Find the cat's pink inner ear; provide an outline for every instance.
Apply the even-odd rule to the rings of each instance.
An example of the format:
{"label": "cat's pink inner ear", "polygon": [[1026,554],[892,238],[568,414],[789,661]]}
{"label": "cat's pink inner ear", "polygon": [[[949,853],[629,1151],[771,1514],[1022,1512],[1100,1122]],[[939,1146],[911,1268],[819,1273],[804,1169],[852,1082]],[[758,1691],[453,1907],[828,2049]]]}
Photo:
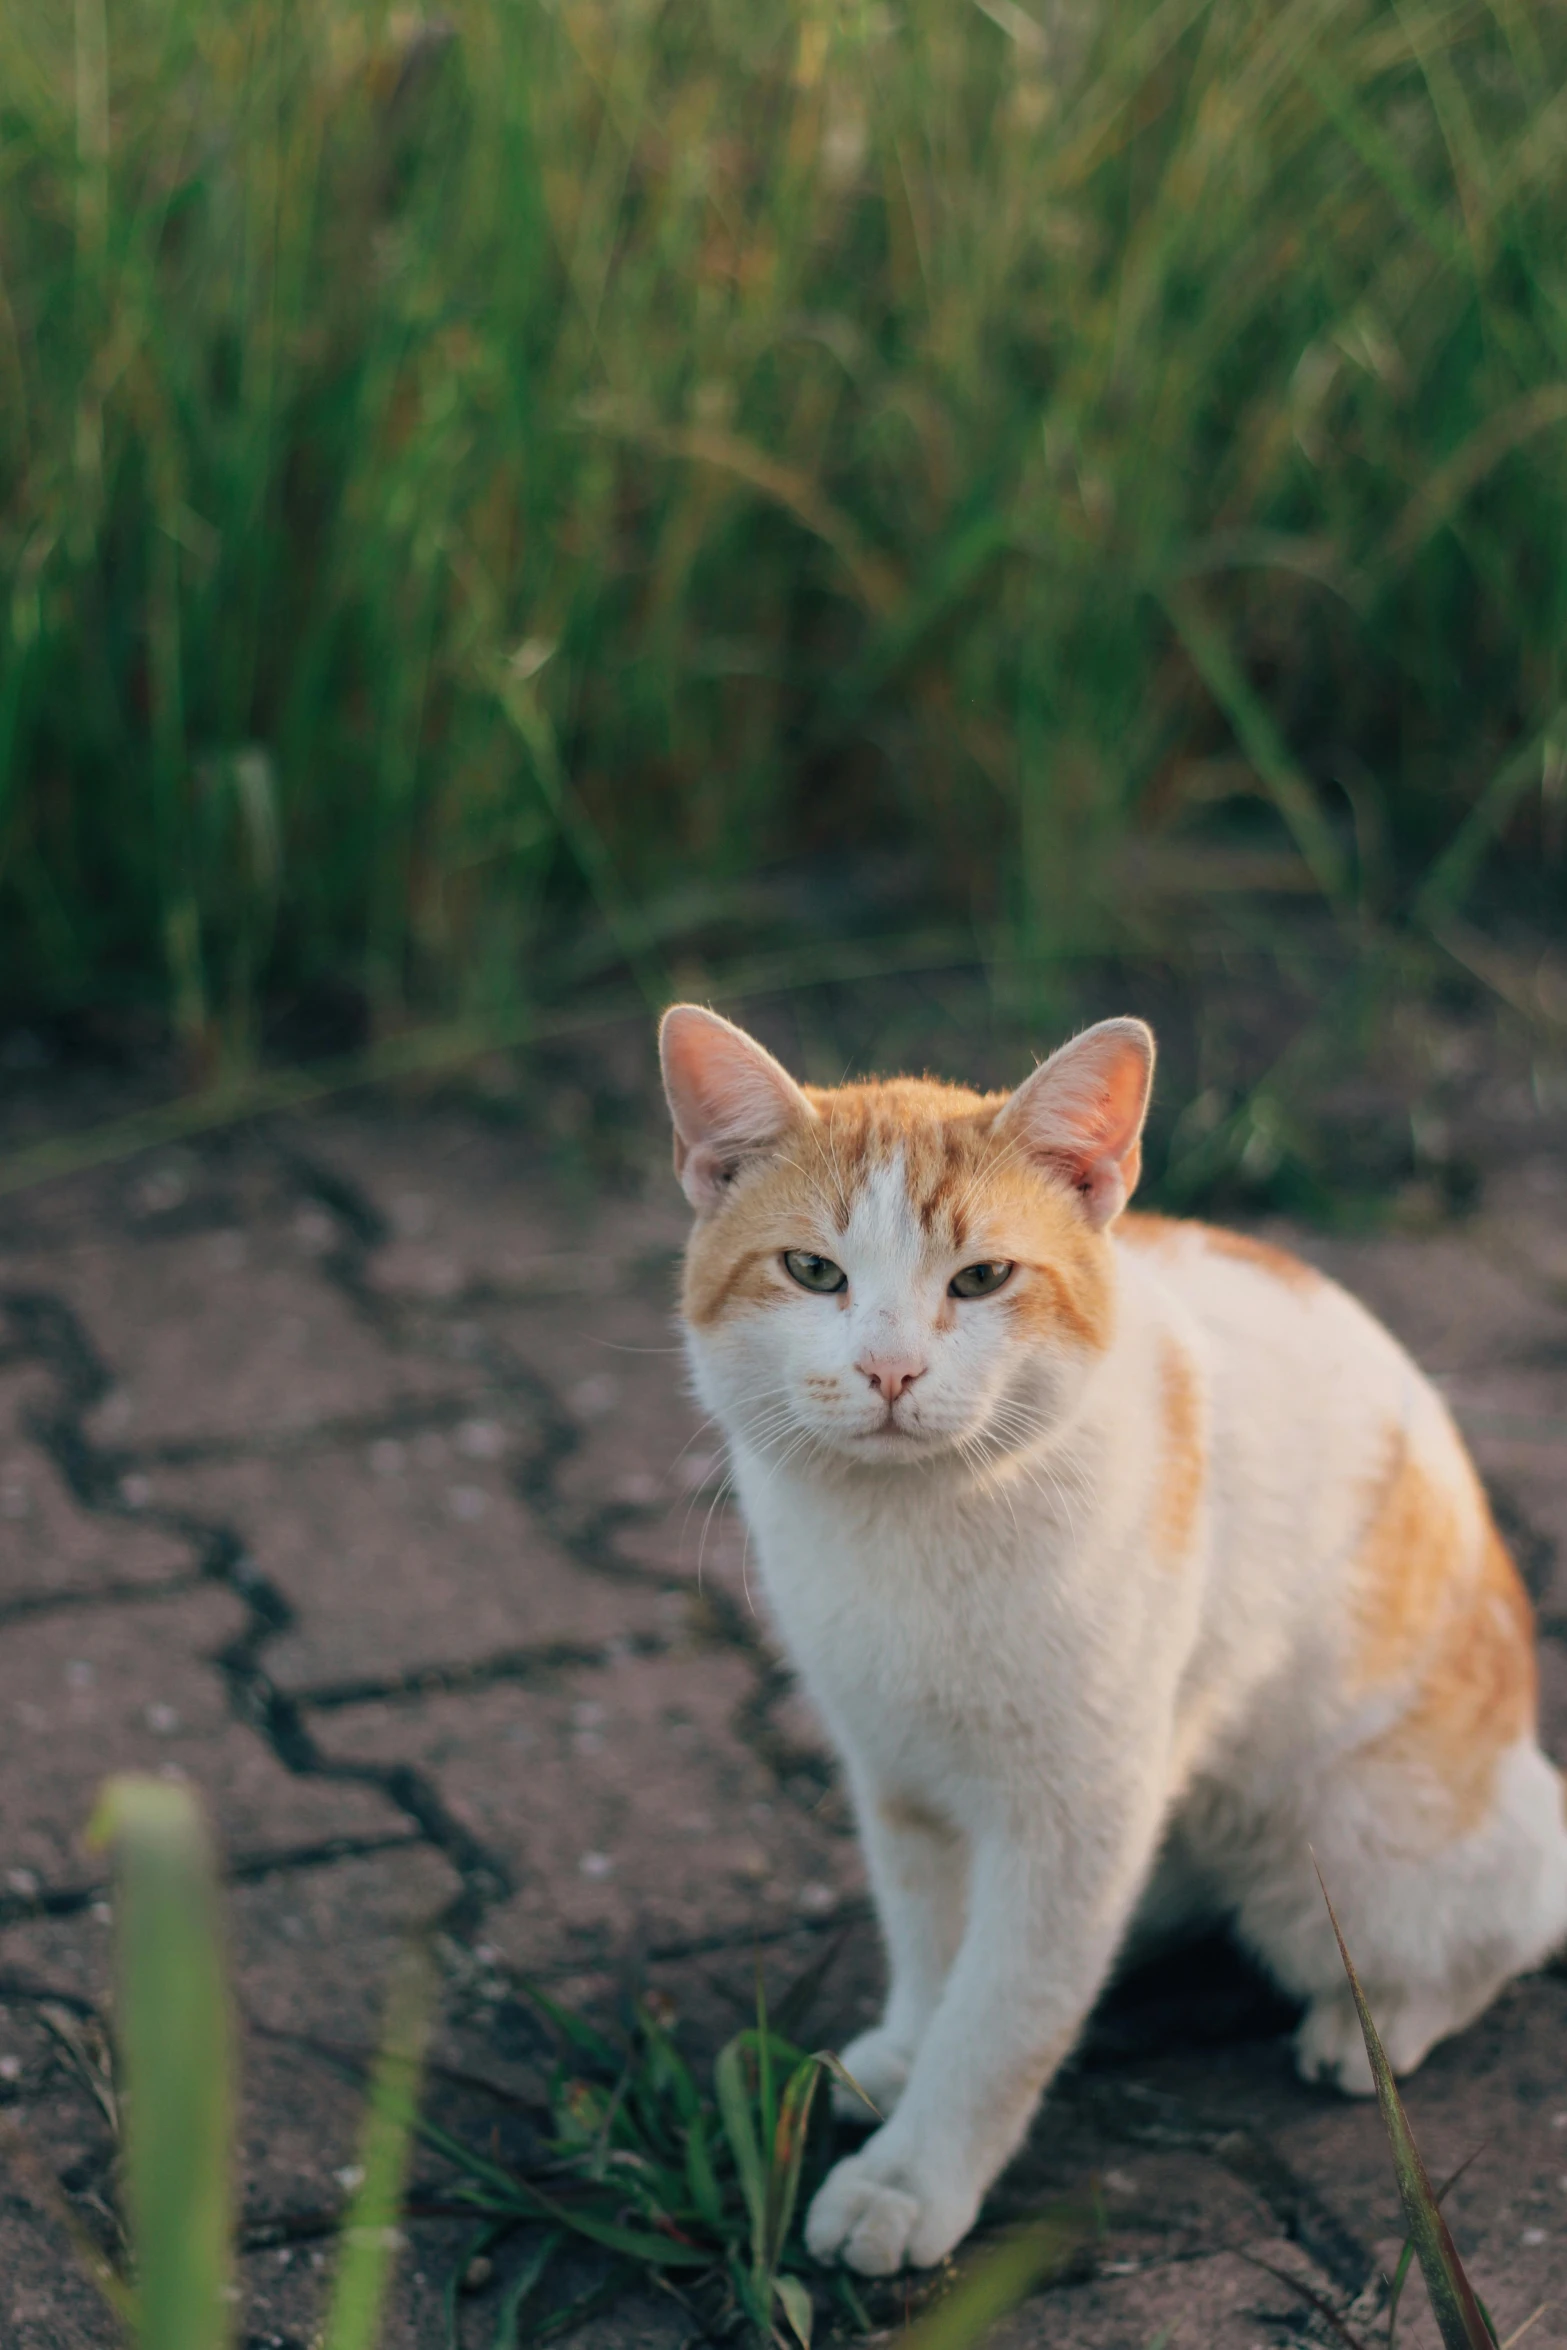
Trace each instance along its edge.
{"label": "cat's pink inner ear", "polygon": [[748,1034],[718,1015],[694,1005],[677,1005],[665,1013],[660,1030],[660,1049],[665,1089],[674,1129],[676,1173],[692,1205],[700,1210],[715,1204],[744,1160],[775,1145],[792,1124],[815,1115],[803,1094],[776,1060]]}
{"label": "cat's pink inner ear", "polygon": [[1135,1187],[1141,1170],[1141,1138],[1151,1086],[1155,1051],[1153,1032],[1140,1020],[1125,1018],[1101,1022],[1059,1049],[1020,1086],[1000,1113],[997,1128],[1019,1137],[1030,1154],[1072,1185],[1092,1226],[1101,1230],[1122,1210]]}

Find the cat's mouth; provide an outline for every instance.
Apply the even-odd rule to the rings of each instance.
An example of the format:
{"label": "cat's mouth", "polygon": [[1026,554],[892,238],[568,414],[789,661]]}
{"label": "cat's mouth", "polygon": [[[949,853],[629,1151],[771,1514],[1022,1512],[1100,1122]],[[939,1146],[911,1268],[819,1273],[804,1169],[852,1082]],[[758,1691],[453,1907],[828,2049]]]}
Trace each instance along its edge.
{"label": "cat's mouth", "polygon": [[927,1441],[927,1433],[916,1424],[911,1424],[898,1418],[895,1405],[889,1407],[884,1417],[872,1425],[857,1432],[856,1440],[860,1445],[883,1446],[890,1444],[896,1447]]}

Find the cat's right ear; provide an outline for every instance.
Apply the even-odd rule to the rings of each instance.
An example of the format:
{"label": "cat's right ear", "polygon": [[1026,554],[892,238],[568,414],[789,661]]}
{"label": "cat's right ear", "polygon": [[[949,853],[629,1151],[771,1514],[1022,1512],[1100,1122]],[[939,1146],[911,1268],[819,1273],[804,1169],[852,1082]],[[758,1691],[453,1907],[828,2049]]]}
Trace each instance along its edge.
{"label": "cat's right ear", "polygon": [[997,1130],[1015,1137],[1027,1154],[1073,1189],[1092,1227],[1101,1231],[1120,1213],[1137,1185],[1141,1164],[1141,1137],[1150,1094],[1155,1057],[1154,1034],[1143,1021],[1115,1017],[1096,1024],[1059,1049],[1019,1087],[998,1115]]}
{"label": "cat's right ear", "polygon": [[745,1032],[715,1013],[684,1003],[665,1012],[659,1036],[664,1085],[674,1129],[674,1169],[691,1205],[700,1212],[715,1205],[744,1161],[776,1144],[791,1125],[816,1118],[810,1103],[779,1063]]}

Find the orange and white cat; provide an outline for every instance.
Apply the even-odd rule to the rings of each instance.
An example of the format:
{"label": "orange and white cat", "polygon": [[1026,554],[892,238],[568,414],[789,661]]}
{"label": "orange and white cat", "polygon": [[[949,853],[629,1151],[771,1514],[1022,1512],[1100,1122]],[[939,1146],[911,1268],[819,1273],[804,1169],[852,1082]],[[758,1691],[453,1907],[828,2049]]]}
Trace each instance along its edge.
{"label": "orange and white cat", "polygon": [[697,1391],[722,1426],[773,1615],[846,1770],[887,1948],[891,1984],[882,2021],[842,2052],[884,2123],[827,2177],[806,2219],[809,2248],[874,2275],[938,2260],[965,2234],[1127,1941],[1222,1917],[1306,2010],[1295,2042],[1301,2073],[1365,2094],[1370,2072],[1312,1862],[1321,1864],[1395,2069],[1406,2071],[1567,1935],[1567,1842],[1561,1781],[1538,1747],[1531,1610],[1446,1407],[1396,1341],[1340,1287],[1277,1250],[1203,1225],[1122,1214],[1135,1184],[1155,1046],[1140,1021],[1107,1020],[1064,1046],[1008,1097],[915,1080],[803,1089],[750,1037],[710,1012],[683,1005],[665,1015],[661,1042],[678,1172],[694,1211],[683,1305]]}

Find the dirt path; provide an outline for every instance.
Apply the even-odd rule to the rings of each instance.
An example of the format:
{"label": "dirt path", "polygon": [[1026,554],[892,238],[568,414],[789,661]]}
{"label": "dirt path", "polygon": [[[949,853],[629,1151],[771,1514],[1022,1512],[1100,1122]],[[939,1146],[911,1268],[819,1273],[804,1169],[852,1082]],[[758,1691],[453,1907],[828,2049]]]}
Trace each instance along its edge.
{"label": "dirt path", "polygon": [[[877,1969],[855,1850],[824,1753],[749,1604],[740,1531],[719,1497],[717,1452],[685,1400],[669,1309],[683,1214],[650,1122],[612,1190],[554,1168],[477,1116],[368,1109],[287,1122],[22,1195],[0,1212],[0,2098],[90,2215],[104,2192],[112,2146],[90,2084],[108,1941],[104,1883],[79,1838],[98,1780],[128,1766],[187,1776],[212,1804],[228,1856],[233,1948],[248,2029],[244,2209],[258,2225],[339,2202],[357,2100],[318,2057],[277,2031],[364,2042],[401,1932],[438,1914],[447,1966],[446,2054],[501,2081],[524,2075],[536,2049],[511,1981],[520,1968],[590,1997],[633,1949],[702,2030],[739,2013],[758,1943],[784,1979],[845,1919],[855,1931],[821,1998],[818,2032],[848,2033],[873,2002]],[[1375,2116],[1297,2087],[1258,1987],[1203,1963],[1112,2011],[1040,2127],[1015,2194],[1099,2185],[1107,2224],[1095,2276],[1031,2302],[1004,2339],[1098,2350],[1171,2342],[1243,2350],[1300,2336],[1289,2293],[1241,2255],[1279,2259],[1334,2293],[1358,2290],[1399,2230]],[[1547,1736],[1567,1754],[1567,1391],[1567,1178],[1543,1143],[1488,1179],[1478,1215],[1425,1237],[1302,1245],[1379,1307],[1438,1375],[1474,1442],[1542,1606]],[[1489,2139],[1451,2208],[1503,2335],[1553,2298],[1531,2341],[1567,2342],[1567,1980],[1526,1982],[1414,2083],[1409,2102],[1437,2173]],[[70,2350],[110,2338],[58,2232],[14,2173],[0,2177],[0,2338],[16,2350]],[[244,2334],[252,2345],[304,2344],[319,2300],[322,2253],[308,2236],[248,2256]],[[413,2232],[392,2341],[435,2348],[454,2234],[434,2222]],[[679,2314],[635,2306],[594,2326],[600,2343],[682,2339]],[[470,2340],[491,2340],[493,2296],[470,2302]]]}

